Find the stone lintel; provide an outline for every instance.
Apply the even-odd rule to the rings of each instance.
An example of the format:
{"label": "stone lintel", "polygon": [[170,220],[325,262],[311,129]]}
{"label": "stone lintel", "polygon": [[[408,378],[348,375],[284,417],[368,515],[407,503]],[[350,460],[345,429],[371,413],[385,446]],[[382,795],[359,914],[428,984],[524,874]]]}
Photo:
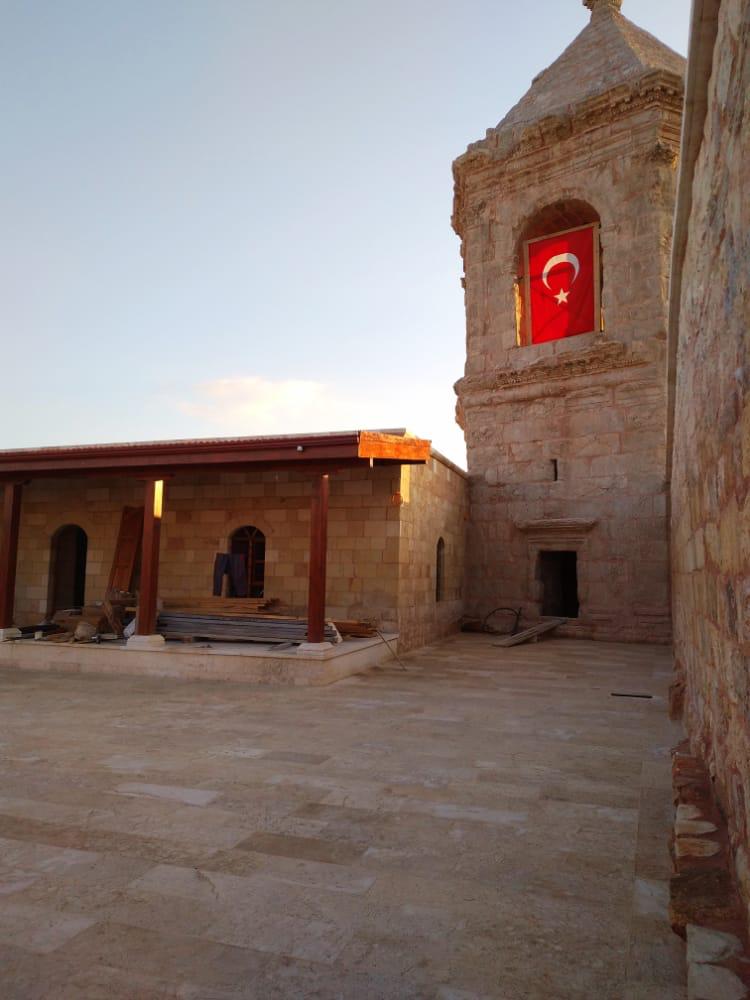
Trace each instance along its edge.
{"label": "stone lintel", "polygon": [[530,540],[543,542],[547,541],[564,540],[568,541],[583,540],[584,536],[598,523],[596,519],[572,518],[543,518],[541,519],[515,521],[515,525],[518,530],[529,536]]}

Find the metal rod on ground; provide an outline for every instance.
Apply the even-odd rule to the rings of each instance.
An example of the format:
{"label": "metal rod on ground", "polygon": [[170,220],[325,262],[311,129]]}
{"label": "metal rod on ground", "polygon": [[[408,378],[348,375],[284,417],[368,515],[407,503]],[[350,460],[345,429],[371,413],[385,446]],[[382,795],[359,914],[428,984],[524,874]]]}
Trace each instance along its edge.
{"label": "metal rod on ground", "polygon": [[404,664],[383,634],[377,629],[375,629],[376,633],[380,637],[401,667],[404,671],[408,670]]}

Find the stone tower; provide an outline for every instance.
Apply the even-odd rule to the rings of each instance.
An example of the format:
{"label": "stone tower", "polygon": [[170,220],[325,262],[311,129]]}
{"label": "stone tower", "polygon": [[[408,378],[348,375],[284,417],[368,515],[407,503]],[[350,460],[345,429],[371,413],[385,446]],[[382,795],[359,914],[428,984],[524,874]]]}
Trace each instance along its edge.
{"label": "stone tower", "polygon": [[665,350],[670,249],[682,107],[684,59],[620,14],[621,0],[584,0],[592,12],[589,24],[499,123],[455,161],[454,228],[461,238],[467,319],[465,376],[457,383],[457,417],[467,441],[472,506],[466,591],[468,612],[483,617],[499,606],[523,608],[525,618],[564,614],[569,634],[605,639],[668,641],[670,634],[667,533]]}

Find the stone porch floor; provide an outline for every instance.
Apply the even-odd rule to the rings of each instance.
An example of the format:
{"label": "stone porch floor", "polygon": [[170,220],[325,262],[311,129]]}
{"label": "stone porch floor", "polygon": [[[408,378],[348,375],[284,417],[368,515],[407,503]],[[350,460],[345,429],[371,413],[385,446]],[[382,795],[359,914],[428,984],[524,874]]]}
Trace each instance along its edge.
{"label": "stone porch floor", "polygon": [[[534,1000],[668,1000],[685,997],[683,946],[666,924],[671,800],[668,749],[681,735],[665,718],[670,656],[664,648],[555,640],[509,649],[494,648],[488,636],[461,636],[406,658],[407,672],[394,664],[325,688],[266,689],[234,684],[0,671],[0,995],[5,1000],[88,998],[223,1000],[238,998],[402,998]],[[653,700],[612,698],[611,691],[652,693]]]}

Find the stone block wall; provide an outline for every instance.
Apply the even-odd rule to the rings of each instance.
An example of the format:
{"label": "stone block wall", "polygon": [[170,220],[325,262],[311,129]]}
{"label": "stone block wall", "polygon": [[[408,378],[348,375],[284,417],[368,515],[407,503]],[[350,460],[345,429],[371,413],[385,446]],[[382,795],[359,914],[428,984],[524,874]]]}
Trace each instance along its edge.
{"label": "stone block wall", "polygon": [[[544,124],[511,143],[499,128],[457,160],[454,223],[462,239],[466,291],[467,351],[465,375],[457,384],[457,416],[465,431],[471,487],[471,509],[466,597],[468,613],[482,617],[498,605],[523,607],[524,617],[534,620],[541,612],[540,550],[577,552],[580,617],[567,631],[592,638],[668,642],[670,637],[665,378],[668,277],[680,123],[681,88],[674,78],[627,97],[617,89],[571,113],[570,121]],[[535,345],[518,344],[516,288],[524,230],[540,211],[555,204],[586,203],[600,219],[603,332]]]}
{"label": "stone block wall", "polygon": [[670,634],[664,428],[666,397],[662,380],[664,354],[660,346],[650,354],[643,352],[640,364],[598,371],[593,379],[583,374],[570,376],[563,387],[545,382],[498,389],[487,403],[474,409],[467,436],[481,429],[482,418],[493,424],[493,443],[476,462],[485,472],[471,477],[472,512],[469,539],[468,607],[482,617],[497,606],[522,607],[526,618],[538,617],[543,593],[538,573],[538,556],[541,551],[576,551],[580,608],[574,634],[606,639],[668,641]]}
{"label": "stone block wall", "polygon": [[[235,472],[180,476],[167,482],[162,529],[159,594],[167,600],[212,594],[214,553],[228,550],[230,535],[238,528],[251,523],[266,534],[265,594],[279,598],[295,613],[305,613],[307,598],[310,484],[303,472]],[[398,623],[399,509],[391,500],[400,489],[400,468],[365,470],[343,470],[331,476],[327,614],[339,617],[375,617],[384,629],[396,630]],[[120,480],[71,479],[37,480],[24,489],[16,593],[16,617],[21,625],[37,622],[47,609],[52,535],[62,524],[78,524],[88,535],[86,601],[102,600],[106,590],[123,506],[142,504],[141,484]]]}
{"label": "stone block wall", "polygon": [[[413,648],[456,628],[463,609],[464,540],[467,498],[465,473],[435,457],[424,467],[382,467],[341,471],[330,475],[327,614],[335,618],[374,618],[383,631],[402,631],[402,648]],[[166,482],[161,541],[159,597],[172,600],[212,594],[214,554],[228,550],[231,533],[245,525],[253,525],[266,535],[265,595],[281,599],[292,614],[306,614],[308,581],[310,478],[301,471],[184,474]],[[104,599],[124,506],[142,505],[142,485],[125,479],[66,479],[32,481],[23,492],[15,609],[18,624],[32,624],[42,619],[48,607],[52,537],[59,527],[75,523],[86,532],[88,543],[85,598],[88,603]],[[435,603],[435,545],[441,534],[446,543],[446,600]]]}
{"label": "stone block wall", "polygon": [[[464,609],[465,547],[468,518],[468,484],[466,474],[439,456],[434,456],[426,466],[403,466],[401,481],[399,563],[399,649],[416,648],[458,629]],[[441,537],[444,542],[444,584],[441,600],[436,600],[437,543]]]}
{"label": "stone block wall", "polygon": [[15,614],[18,625],[35,624],[43,618],[48,606],[53,534],[64,525],[76,524],[86,532],[88,540],[85,591],[87,600],[102,600],[106,590],[117,539],[123,506],[142,506],[143,489],[139,483],[124,479],[67,478],[34,481],[23,488],[15,597]]}
{"label": "stone block wall", "polygon": [[750,501],[750,200],[750,3],[746,0],[722,0],[707,96],[706,120],[698,126],[702,141],[695,165],[679,306],[672,484],[672,555],[676,669],[686,687],[686,721],[694,751],[706,760],[728,820],[740,883],[750,910]]}

